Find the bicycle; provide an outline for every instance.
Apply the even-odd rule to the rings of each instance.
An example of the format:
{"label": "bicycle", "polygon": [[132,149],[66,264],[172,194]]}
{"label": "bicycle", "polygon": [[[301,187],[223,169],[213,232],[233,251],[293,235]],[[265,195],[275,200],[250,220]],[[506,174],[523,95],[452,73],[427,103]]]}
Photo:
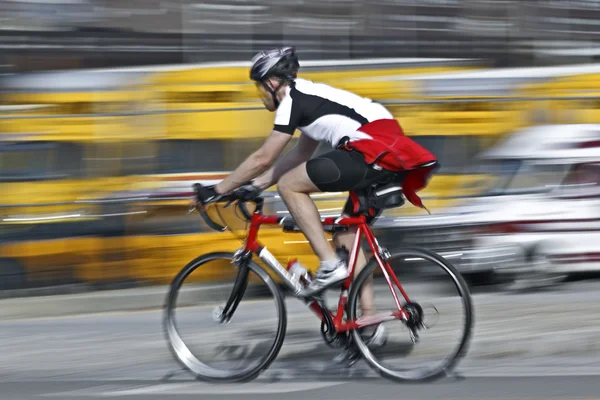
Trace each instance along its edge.
{"label": "bicycle", "polygon": [[[378,243],[365,217],[389,208],[398,207],[404,204],[401,188],[396,181],[374,186],[362,192],[351,192],[350,197],[357,215],[322,218],[324,230],[331,233],[344,230],[356,225],[357,230],[352,249],[348,253],[349,277],[342,283],[336,313],[328,309],[322,296],[304,300],[296,295],[302,286],[302,280],[296,278],[263,246],[256,240],[261,225],[281,225],[284,232],[301,232],[290,216],[263,215],[264,196],[254,199],[255,211],[250,213],[245,202],[234,194],[221,198],[219,205],[234,206],[236,211],[240,210],[250,227],[243,246],[233,253],[217,252],[201,255],[189,263],[173,278],[166,300],[163,323],[169,347],[176,360],[199,379],[214,382],[234,382],[254,380],[277,358],[286,334],[287,324],[287,311],[282,291],[265,269],[252,260],[253,255],[257,256],[278,276],[294,297],[304,302],[321,321],[321,332],[323,339],[328,346],[336,348],[353,346],[372,368],[385,378],[396,381],[426,381],[438,379],[447,375],[466,354],[471,337],[473,322],[473,308],[468,286],[454,266],[444,258],[431,251],[418,247],[403,247],[393,255]],[[190,350],[178,332],[175,316],[175,307],[181,286],[186,278],[196,269],[213,260],[223,260],[233,263],[238,270],[232,290],[224,307],[217,308],[211,313],[217,324],[230,322],[248,287],[248,276],[251,271],[266,285],[275,302],[278,321],[275,340],[256,363],[244,368],[228,369],[214,368],[199,360]],[[401,321],[409,332],[410,339],[413,345],[419,342],[419,333],[431,327],[425,323],[424,306],[410,299],[400,283],[389,262],[394,259],[416,259],[432,261],[451,277],[453,285],[457,288],[465,313],[460,339],[454,350],[436,367],[405,371],[388,367],[369,348],[361,332],[363,328],[394,320]],[[378,266],[381,271],[393,296],[394,304],[392,310],[365,317],[357,317],[357,306],[362,287]],[[357,255],[364,235],[372,252],[372,257],[355,280],[354,271]],[[221,232],[228,228],[215,222],[197,202],[190,212],[198,211],[209,227]],[[394,284],[399,291],[403,300],[397,295]]]}

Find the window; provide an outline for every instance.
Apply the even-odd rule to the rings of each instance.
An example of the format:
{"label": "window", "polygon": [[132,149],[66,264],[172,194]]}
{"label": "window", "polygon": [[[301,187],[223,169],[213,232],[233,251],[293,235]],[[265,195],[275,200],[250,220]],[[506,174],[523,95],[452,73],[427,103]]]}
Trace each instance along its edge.
{"label": "window", "polygon": [[159,142],[157,173],[163,174],[168,173],[209,172],[220,171],[224,171],[224,142],[215,140],[166,140]]}
{"label": "window", "polygon": [[600,194],[600,163],[591,163],[587,164],[582,164],[574,165],[569,172],[562,183],[561,192],[564,194],[579,196],[591,196],[598,197]]}
{"label": "window", "polygon": [[0,180],[5,182],[60,179],[65,178],[79,176],[81,167],[82,151],[81,147],[75,144],[69,143],[41,142],[16,142],[0,144]]}
{"label": "window", "polygon": [[533,164],[525,163],[506,187],[508,192],[529,193],[527,192],[549,191],[555,189],[561,182],[567,170],[567,166],[560,164]]}
{"label": "window", "polygon": [[600,186],[600,163],[596,164],[581,164],[573,166],[566,178],[564,183],[567,184],[581,185],[592,186]]}

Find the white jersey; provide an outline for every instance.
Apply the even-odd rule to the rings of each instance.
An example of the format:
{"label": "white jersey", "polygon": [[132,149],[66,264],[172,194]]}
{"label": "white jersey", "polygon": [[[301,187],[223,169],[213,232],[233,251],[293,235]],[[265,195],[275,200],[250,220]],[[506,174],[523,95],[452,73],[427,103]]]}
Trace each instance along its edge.
{"label": "white jersey", "polygon": [[356,130],[369,122],[382,119],[394,119],[391,113],[382,105],[350,92],[332,87],[328,85],[303,79],[297,79],[286,88],[286,94],[277,109],[274,124],[274,130],[292,135],[296,128],[316,141],[328,143],[335,148],[343,137],[347,137],[351,140],[356,139],[372,139],[368,134]]}

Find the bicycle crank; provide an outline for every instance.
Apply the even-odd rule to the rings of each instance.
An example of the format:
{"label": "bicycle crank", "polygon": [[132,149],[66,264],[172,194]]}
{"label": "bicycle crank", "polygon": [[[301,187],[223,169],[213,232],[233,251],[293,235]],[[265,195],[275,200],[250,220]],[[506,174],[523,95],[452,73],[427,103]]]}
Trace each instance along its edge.
{"label": "bicycle crank", "polygon": [[[349,334],[345,333],[341,334],[336,331],[334,323],[329,313],[325,312],[324,315],[324,319],[322,320],[320,330],[324,341],[329,347],[334,348],[341,348],[346,346],[348,343]],[[319,302],[323,310],[327,310],[327,308],[323,302]]]}

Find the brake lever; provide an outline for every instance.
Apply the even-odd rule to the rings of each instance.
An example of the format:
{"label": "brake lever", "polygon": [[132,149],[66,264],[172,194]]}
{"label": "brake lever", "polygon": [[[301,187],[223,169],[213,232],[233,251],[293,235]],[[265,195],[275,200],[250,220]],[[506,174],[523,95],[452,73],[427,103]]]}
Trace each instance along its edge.
{"label": "brake lever", "polygon": [[197,206],[198,202],[194,203],[192,208],[188,209],[188,215],[190,215],[196,211],[197,211]]}

